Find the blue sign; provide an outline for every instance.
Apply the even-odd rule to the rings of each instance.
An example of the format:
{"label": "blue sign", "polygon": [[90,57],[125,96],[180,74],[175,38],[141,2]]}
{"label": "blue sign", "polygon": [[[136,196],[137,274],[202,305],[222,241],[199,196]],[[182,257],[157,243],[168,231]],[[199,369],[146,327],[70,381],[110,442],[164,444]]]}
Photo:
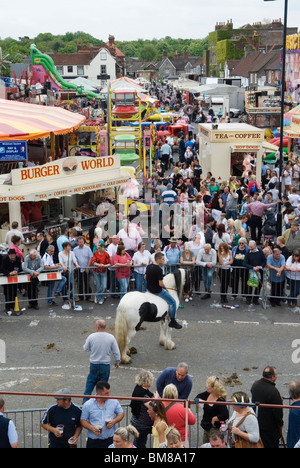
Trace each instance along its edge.
{"label": "blue sign", "polygon": [[27,161],[27,142],[25,141],[0,141],[0,162],[11,161],[22,162]]}

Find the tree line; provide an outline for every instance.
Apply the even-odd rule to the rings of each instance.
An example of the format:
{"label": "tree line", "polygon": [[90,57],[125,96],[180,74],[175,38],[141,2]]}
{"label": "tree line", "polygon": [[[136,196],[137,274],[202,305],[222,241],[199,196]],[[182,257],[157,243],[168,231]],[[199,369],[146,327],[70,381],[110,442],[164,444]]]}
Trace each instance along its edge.
{"label": "tree line", "polygon": [[[34,43],[40,51],[47,53],[77,53],[77,44],[100,46],[103,42],[107,42],[107,39],[102,40],[94,37],[87,33],[80,31],[76,32],[68,32],[63,35],[54,35],[50,33],[41,33],[37,36],[32,38],[26,36],[15,39],[9,37],[4,39],[0,38],[0,46],[4,55],[9,54],[8,60],[12,63],[22,63],[25,57],[29,55],[30,45]],[[175,39],[168,36],[164,38],[148,40],[149,39],[139,39],[132,41],[116,41],[116,45],[124,53],[126,57],[135,57],[141,60],[149,61],[160,60],[165,52],[171,57],[178,53],[182,56],[186,51],[191,56],[202,56],[204,50],[208,49],[208,37],[201,39]]]}

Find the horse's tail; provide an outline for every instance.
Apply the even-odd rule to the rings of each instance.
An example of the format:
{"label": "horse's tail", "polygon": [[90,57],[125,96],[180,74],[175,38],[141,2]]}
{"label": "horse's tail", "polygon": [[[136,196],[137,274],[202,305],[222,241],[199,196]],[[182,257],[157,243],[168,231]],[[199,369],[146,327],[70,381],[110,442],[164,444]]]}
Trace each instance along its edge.
{"label": "horse's tail", "polygon": [[115,337],[117,341],[120,350],[121,356],[123,355],[126,348],[127,343],[128,325],[126,317],[126,307],[122,305],[122,300],[118,306],[115,323]]}

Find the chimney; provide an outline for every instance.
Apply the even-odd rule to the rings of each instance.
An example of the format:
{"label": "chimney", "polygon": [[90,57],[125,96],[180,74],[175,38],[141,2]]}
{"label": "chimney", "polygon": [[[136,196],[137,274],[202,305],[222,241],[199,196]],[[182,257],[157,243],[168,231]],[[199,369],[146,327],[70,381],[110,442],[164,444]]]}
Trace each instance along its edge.
{"label": "chimney", "polygon": [[111,35],[109,35],[109,46],[112,47],[115,43],[115,36]]}
{"label": "chimney", "polygon": [[189,55],[188,51],[184,51],[183,57],[186,61],[187,59],[188,61]]}
{"label": "chimney", "polygon": [[163,50],[163,57],[166,58],[168,57],[168,51],[167,50]]}

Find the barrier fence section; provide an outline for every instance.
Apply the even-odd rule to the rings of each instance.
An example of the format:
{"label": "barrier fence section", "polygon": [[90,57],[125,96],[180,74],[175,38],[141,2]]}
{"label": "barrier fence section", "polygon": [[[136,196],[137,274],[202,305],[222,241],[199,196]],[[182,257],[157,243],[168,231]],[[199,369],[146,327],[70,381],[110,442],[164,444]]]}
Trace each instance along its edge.
{"label": "barrier fence section", "polygon": [[[68,272],[64,272],[57,270],[42,272],[38,277],[38,285],[33,285],[30,276],[22,273],[12,277],[0,276],[0,284],[4,289],[4,297],[0,293],[0,303],[13,310],[17,296],[20,307],[26,307],[27,302],[44,302],[50,307],[62,299],[62,304],[66,304],[65,309],[73,302],[75,304],[85,299],[95,303],[103,304],[108,297],[120,299],[127,291],[146,291],[146,282],[144,278],[145,264],[141,265],[105,268],[104,273],[93,267],[83,269],[75,269]],[[297,309],[297,298],[300,292],[300,272],[286,271],[278,277],[274,271],[266,267],[256,272],[247,268],[234,266],[228,267],[176,264],[171,266],[163,265],[163,271],[165,275],[180,267],[186,269],[190,284],[190,288],[184,295],[183,300],[192,300],[192,296],[199,296],[203,299],[211,299],[215,302],[210,307],[220,307],[225,304],[230,303],[226,307],[232,307],[229,300],[242,300],[248,303],[258,304],[260,300],[263,309],[278,305],[284,302]],[[118,269],[127,269],[127,280],[118,281],[117,275]]]}
{"label": "barrier fence section", "polygon": [[[47,408],[35,408],[33,409],[9,410],[5,411],[4,415],[13,421],[17,429],[19,441],[18,448],[48,448],[48,432],[41,427],[41,420]],[[200,425],[202,416],[197,400],[173,400],[164,399],[163,401],[167,403],[174,402],[179,403],[184,405],[186,411],[185,426],[185,433],[189,433],[188,444],[188,448],[199,448],[202,444],[201,436],[202,430]],[[289,398],[284,397],[284,400],[288,400],[289,404],[284,405],[275,405],[256,403],[249,403],[247,406],[251,407],[257,414],[259,407],[272,409],[276,408],[287,409],[300,410],[300,406],[291,406]],[[34,393],[8,392],[0,391],[0,396],[25,396],[37,398],[45,397],[56,398],[57,394],[43,393]],[[117,427],[126,426],[130,423],[131,415],[131,410],[129,404],[120,403],[124,412],[124,417],[122,421],[115,426]],[[157,399],[127,397],[111,396],[105,396],[105,399],[115,399],[122,402],[127,401],[144,401],[145,403],[151,401],[162,401]],[[202,405],[208,404],[211,405],[225,405],[230,407],[239,405],[233,401],[221,402],[219,401],[211,402],[200,401]],[[78,448],[86,448],[86,440],[85,429],[83,429],[78,442]],[[196,422],[194,426],[188,426],[188,413],[190,409],[196,415]],[[58,395],[61,397],[76,399],[91,398],[95,398],[95,395],[91,396],[83,395]],[[148,437],[147,449],[152,448],[152,436]]]}

